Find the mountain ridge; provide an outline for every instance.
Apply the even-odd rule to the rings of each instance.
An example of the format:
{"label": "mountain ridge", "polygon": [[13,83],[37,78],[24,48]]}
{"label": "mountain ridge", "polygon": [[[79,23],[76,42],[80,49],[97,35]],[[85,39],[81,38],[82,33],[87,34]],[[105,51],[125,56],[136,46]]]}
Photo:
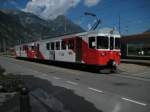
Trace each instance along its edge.
{"label": "mountain ridge", "polygon": [[58,16],[56,19],[52,20],[47,20],[49,21],[44,20],[33,14],[24,12],[17,10],[0,10],[0,49],[2,49],[4,45],[3,46],[4,42],[3,40],[5,40],[7,47],[12,47],[17,44],[36,40],[49,38],[54,37],[61,35],[75,33],[84,32],[85,30],[79,26],[74,23],[66,17],[63,15]]}

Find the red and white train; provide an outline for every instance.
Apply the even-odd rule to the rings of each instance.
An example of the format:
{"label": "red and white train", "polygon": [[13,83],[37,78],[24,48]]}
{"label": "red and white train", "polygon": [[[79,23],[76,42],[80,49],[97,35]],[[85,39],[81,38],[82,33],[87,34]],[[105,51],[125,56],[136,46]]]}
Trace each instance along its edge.
{"label": "red and white train", "polygon": [[15,46],[15,51],[16,57],[36,59],[51,61],[63,62],[80,64],[89,65],[95,66],[98,67],[104,66],[111,67],[112,70],[115,70],[118,64],[119,66],[120,62],[120,54],[121,56],[120,49],[120,35],[118,32],[111,29],[101,29],[99,30],[91,31],[87,32],[69,35],[53,38],[43,40],[29,43],[27,43]]}

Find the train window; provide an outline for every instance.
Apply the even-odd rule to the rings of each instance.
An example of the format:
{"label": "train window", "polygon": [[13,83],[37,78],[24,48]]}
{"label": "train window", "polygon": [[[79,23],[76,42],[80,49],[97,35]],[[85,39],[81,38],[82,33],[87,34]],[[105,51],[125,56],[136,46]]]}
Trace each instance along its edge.
{"label": "train window", "polygon": [[113,50],[114,48],[114,37],[110,37],[110,50]]}
{"label": "train window", "polygon": [[74,40],[69,40],[68,43],[68,49],[74,49]]}
{"label": "train window", "polygon": [[40,44],[37,44],[37,50],[41,49],[40,48]]}
{"label": "train window", "polygon": [[62,40],[61,45],[62,50],[65,50],[66,48],[66,44],[64,40],[63,42]]}
{"label": "train window", "polygon": [[27,46],[23,46],[23,51],[25,51],[25,47]]}
{"label": "train window", "polygon": [[89,37],[89,48],[90,48],[94,49],[96,46],[95,41],[95,37]]}
{"label": "train window", "polygon": [[19,51],[19,47],[14,48],[18,51]]}
{"label": "train window", "polygon": [[108,49],[108,37],[100,36],[98,36],[97,39],[97,49]]}
{"label": "train window", "polygon": [[25,49],[28,50],[28,46],[27,45]]}
{"label": "train window", "polygon": [[28,50],[28,46],[26,45],[24,45],[23,48],[24,51]]}
{"label": "train window", "polygon": [[60,42],[58,40],[56,43],[56,50],[60,50]]}
{"label": "train window", "polygon": [[54,42],[51,42],[50,46],[51,44],[51,50],[54,50],[54,44],[55,46]]}
{"label": "train window", "polygon": [[115,38],[115,49],[120,49],[121,45],[121,43],[120,38]]}
{"label": "train window", "polygon": [[50,43],[46,43],[46,49],[49,50],[50,50]]}

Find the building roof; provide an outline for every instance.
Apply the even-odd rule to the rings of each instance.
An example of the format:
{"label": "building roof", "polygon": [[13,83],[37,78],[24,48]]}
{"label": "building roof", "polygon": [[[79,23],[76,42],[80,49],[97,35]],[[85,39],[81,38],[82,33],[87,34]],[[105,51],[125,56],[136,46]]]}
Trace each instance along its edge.
{"label": "building roof", "polygon": [[142,42],[146,43],[150,43],[150,32],[145,32],[147,33],[133,35],[125,36],[122,37],[122,42],[125,43],[132,43],[130,42],[137,43]]}

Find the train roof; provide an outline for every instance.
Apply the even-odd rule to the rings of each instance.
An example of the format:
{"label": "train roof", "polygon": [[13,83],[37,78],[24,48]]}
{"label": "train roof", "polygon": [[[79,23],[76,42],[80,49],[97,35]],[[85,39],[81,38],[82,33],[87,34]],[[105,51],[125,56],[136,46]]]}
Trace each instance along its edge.
{"label": "train roof", "polygon": [[121,37],[119,32],[118,31],[111,28],[102,28],[102,29],[91,31],[86,32],[78,33],[67,35],[63,35],[58,37],[54,37],[47,39],[42,40],[39,42],[45,41],[52,40],[56,40],[59,39],[57,40],[64,38],[70,38],[74,37],[79,36],[83,37],[89,35],[87,36],[93,35],[94,36],[109,35],[115,35],[117,37]]}
{"label": "train roof", "polygon": [[[110,28],[100,28],[102,29],[91,31],[85,32],[72,34],[68,35],[64,35],[56,37],[54,37],[47,39],[36,41],[35,42],[40,42],[51,41],[49,40],[54,41],[52,40],[56,41],[64,38],[70,38],[79,36],[83,37],[88,35],[89,36],[100,36],[109,35],[118,37],[122,37],[121,36],[117,30]],[[33,42],[28,42],[30,43],[25,43],[21,45],[27,44],[30,44],[35,43]]]}

